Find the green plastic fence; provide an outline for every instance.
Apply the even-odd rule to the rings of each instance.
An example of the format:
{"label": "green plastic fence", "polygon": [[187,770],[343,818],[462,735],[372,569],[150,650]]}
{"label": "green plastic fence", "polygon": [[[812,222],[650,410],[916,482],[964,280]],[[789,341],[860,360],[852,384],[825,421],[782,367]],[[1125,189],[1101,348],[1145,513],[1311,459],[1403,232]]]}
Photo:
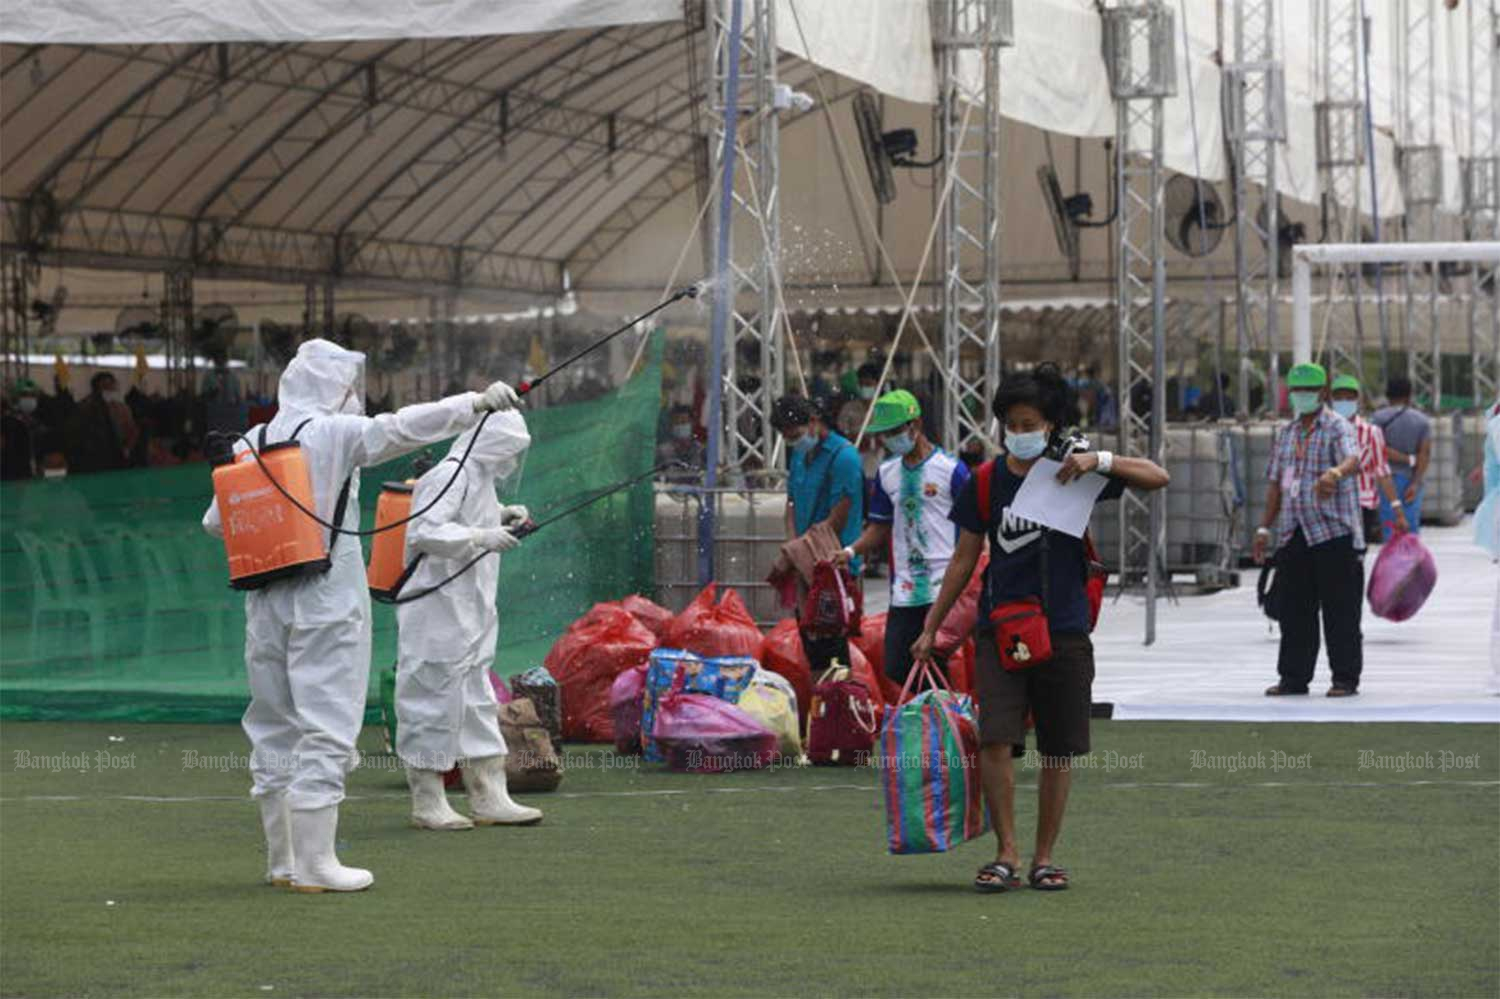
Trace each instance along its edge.
{"label": "green plastic fence", "polygon": [[[221,722],[238,720],[249,698],[243,665],[243,596],[228,589],[222,544],[201,531],[200,518],[211,496],[208,466],[191,465],[0,485],[0,717],[12,719]],[[594,602],[652,590],[653,578],[652,485],[646,481],[544,530],[503,559],[498,599],[501,627],[496,669],[506,676],[538,664],[565,627]],[[660,389],[661,337],[656,334],[644,368],[625,385],[600,399],[528,413],[532,442],[516,500],[527,504],[537,519],[652,467]],[[395,659],[396,631],[394,609],[375,604],[372,678]],[[370,526],[381,481],[407,477],[409,458],[362,473],[363,523]]]}

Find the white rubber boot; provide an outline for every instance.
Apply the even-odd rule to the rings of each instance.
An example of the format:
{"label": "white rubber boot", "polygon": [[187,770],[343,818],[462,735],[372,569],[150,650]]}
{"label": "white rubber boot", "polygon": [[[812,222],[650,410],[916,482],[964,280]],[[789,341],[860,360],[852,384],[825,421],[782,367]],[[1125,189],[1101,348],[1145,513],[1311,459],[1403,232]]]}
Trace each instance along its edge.
{"label": "white rubber boot", "polygon": [[374,880],[370,871],[342,866],[336,856],[335,844],[338,819],[338,805],[318,809],[290,811],[296,872],[292,890],[305,893],[364,891]]}
{"label": "white rubber boot", "polygon": [[284,888],[292,886],[295,872],[290,815],[284,795],[269,795],[257,799],[266,843],[267,863],[265,882],[273,887]]}
{"label": "white rubber boot", "polygon": [[474,828],[474,824],[470,819],[454,810],[448,803],[441,774],[437,771],[408,768],[406,774],[412,797],[411,824],[418,828],[433,830],[466,830]]}
{"label": "white rubber boot", "polygon": [[484,826],[493,825],[533,825],[542,821],[543,813],[537,809],[521,805],[513,801],[508,794],[504,754],[472,760],[462,767],[463,780],[468,791],[475,824]]}

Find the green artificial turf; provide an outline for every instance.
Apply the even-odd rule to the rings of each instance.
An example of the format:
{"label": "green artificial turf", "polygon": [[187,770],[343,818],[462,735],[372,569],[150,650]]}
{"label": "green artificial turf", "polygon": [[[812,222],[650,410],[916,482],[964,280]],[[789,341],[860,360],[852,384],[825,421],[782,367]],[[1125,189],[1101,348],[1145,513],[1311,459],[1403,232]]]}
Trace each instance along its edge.
{"label": "green artificial turf", "polygon": [[[977,896],[968,886],[976,867],[993,855],[989,836],[941,856],[888,857],[874,771],[818,768],[701,777],[618,767],[610,754],[577,748],[560,794],[528,798],[547,812],[538,828],[428,834],[407,828],[404,781],[381,755],[353,775],[340,832],[342,860],[373,869],[377,884],[366,894],[305,896],[263,887],[259,829],[243,769],[184,768],[185,753],[243,761],[245,745],[237,729],[208,726],[7,724],[0,734],[0,992],[7,996],[548,995],[1495,995],[1500,992],[1500,748],[1495,725],[1279,725],[1097,722],[1095,768],[1079,770],[1058,860],[1075,876],[1070,892]],[[1359,766],[1361,750],[1406,761],[1407,771]],[[1034,792],[1022,790],[1017,807],[1026,842],[1035,816]],[[1193,767],[1195,749],[1206,763],[1249,762],[1249,768]]]}

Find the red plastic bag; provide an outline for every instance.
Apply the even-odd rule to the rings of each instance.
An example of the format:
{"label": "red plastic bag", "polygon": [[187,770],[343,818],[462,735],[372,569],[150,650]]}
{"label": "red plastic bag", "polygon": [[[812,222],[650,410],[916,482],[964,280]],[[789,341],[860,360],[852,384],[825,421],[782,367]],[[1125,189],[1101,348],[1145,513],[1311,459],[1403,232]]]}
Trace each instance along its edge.
{"label": "red plastic bag", "polygon": [[975,694],[974,678],[975,660],[975,647],[974,640],[970,637],[947,661],[947,675],[950,685],[954,691],[972,696]]}
{"label": "red plastic bag", "polygon": [[1367,594],[1372,612],[1380,617],[1397,622],[1409,619],[1422,607],[1436,584],[1437,570],[1433,556],[1416,535],[1402,532],[1383,545],[1371,571]]}
{"label": "red plastic bag", "polygon": [[731,656],[757,657],[763,640],[760,630],[736,590],[726,588],[720,601],[715,599],[716,585],[710,583],[668,626],[660,642],[661,647],[681,649],[706,657]]}
{"label": "red plastic bag", "polygon": [[936,636],[935,651],[940,655],[951,656],[973,633],[978,620],[979,600],[989,559],[987,551],[981,553],[974,573],[945,619]]}
{"label": "red plastic bag", "polygon": [[610,694],[610,704],[616,752],[623,755],[640,754],[642,750],[642,720],[645,679],[648,667],[644,665],[621,672],[613,682]]}
{"label": "red plastic bag", "polygon": [[571,741],[610,742],[614,737],[610,706],[610,691],[615,678],[622,672],[643,665],[656,645],[656,637],[618,604],[595,605],[556,642],[543,663],[556,680],[561,692],[563,738]]}
{"label": "red plastic bag", "polygon": [[799,716],[805,720],[810,704],[813,685],[810,663],[805,654],[795,619],[788,618],[778,623],[765,638],[759,650],[759,659],[761,666],[786,678],[791,684],[796,694]]}
{"label": "red plastic bag", "polygon": [[779,751],[777,736],[737,707],[710,695],[683,692],[683,672],[679,670],[673,688],[660,700],[653,725],[653,738],[661,748],[670,769],[698,773],[715,773],[769,766]]}
{"label": "red plastic bag", "polygon": [[900,685],[888,677],[885,671],[885,637],[887,614],[882,613],[862,619],[860,635],[851,638],[851,645],[857,648],[869,662],[870,669],[878,682],[882,703],[895,704],[900,696]]}
{"label": "red plastic bag", "polygon": [[660,639],[664,636],[674,617],[672,612],[649,599],[637,594],[632,594],[625,597],[620,603],[623,608],[630,613],[649,630]]}

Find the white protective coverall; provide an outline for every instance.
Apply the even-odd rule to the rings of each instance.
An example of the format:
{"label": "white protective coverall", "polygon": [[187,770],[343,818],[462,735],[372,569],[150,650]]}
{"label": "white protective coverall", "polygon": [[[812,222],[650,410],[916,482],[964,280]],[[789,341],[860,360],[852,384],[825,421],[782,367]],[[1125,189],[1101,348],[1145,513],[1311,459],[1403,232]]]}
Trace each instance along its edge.
{"label": "white protective coverall", "polygon": [[[310,837],[317,856],[305,860],[343,871],[332,858],[333,834],[346,776],[357,762],[356,739],[363,723],[370,666],[371,613],[361,546],[354,536],[338,536],[332,544],[332,567],[325,573],[280,580],[246,594],[246,666],[252,700],[241,722],[251,743],[252,795],[260,802],[269,851],[268,882],[279,884],[327,881],[292,855],[292,845]],[[359,468],[392,459],[473,426],[486,395],[466,393],[372,417],[363,416],[363,355],[317,338],[303,343],[279,380],[277,413],[267,426],[267,443],[285,441],[308,419],[297,438],[302,447],[319,517],[330,522],[345,479],[351,485],[341,527],[359,529]],[[216,501],[202,518],[205,530],[223,537]],[[298,830],[297,815],[317,812],[326,830]],[[258,425],[243,436],[257,442]],[[235,442],[236,454],[248,449],[243,440]]]}
{"label": "white protective coverall", "polygon": [[396,684],[397,750],[407,768],[413,794],[413,823],[425,828],[462,829],[473,824],[447,806],[439,773],[461,763],[476,820],[487,825],[539,820],[541,814],[510,802],[504,786],[503,757],[507,750],[497,722],[498,703],[488,678],[498,640],[497,588],[501,555],[490,546],[499,528],[516,526],[525,516],[524,508],[503,506],[495,487],[516,472],[531,441],[522,415],[512,411],[492,414],[486,423],[463,434],[452,446],[446,459],[424,473],[412,492],[412,510],[424,510],[445,487],[472,440],[474,446],[452,486],[432,508],[407,525],[405,559],[418,562],[401,595],[417,595],[447,580],[478,556],[491,551],[446,586],[397,606],[399,653]]}

